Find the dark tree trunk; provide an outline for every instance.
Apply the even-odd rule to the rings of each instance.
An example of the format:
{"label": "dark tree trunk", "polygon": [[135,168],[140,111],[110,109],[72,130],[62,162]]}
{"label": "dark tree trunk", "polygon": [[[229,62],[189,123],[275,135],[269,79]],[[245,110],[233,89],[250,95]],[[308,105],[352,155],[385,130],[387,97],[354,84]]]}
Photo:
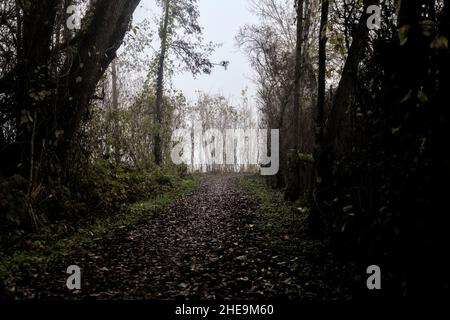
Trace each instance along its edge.
{"label": "dark tree trunk", "polygon": [[[450,252],[450,241],[448,236],[448,227],[450,224],[450,216],[447,214],[449,205],[448,200],[450,197],[450,188],[442,186],[447,186],[450,179],[450,157],[448,151],[448,138],[450,135],[450,110],[449,106],[450,96],[450,51],[444,48],[439,50],[437,61],[439,70],[438,81],[438,88],[436,93],[438,110],[436,110],[433,121],[433,141],[432,145],[433,167],[432,179],[433,191],[433,199],[430,201],[433,205],[432,211],[438,214],[439,218],[434,223],[439,227],[435,233],[447,239],[443,241],[439,239],[435,242],[441,245],[436,250],[441,256],[443,252]],[[450,2],[446,0],[440,21],[439,34],[450,40]],[[447,288],[450,286],[450,277],[446,271],[442,274],[447,274],[443,281]],[[449,270],[450,266],[449,262],[443,262],[440,270]]]}
{"label": "dark tree trunk", "polygon": [[33,168],[35,159],[41,159],[49,130],[48,121],[51,116],[51,101],[50,96],[51,84],[49,74],[49,61],[52,37],[57,9],[58,0],[45,0],[47,1],[32,2],[29,7],[23,7],[23,25],[21,39],[18,50],[18,62],[16,68],[17,75],[16,100],[17,104],[16,117],[17,136],[16,141],[21,149],[21,159],[14,159],[19,173],[33,181],[34,176]]}
{"label": "dark tree trunk", "polygon": [[168,31],[170,15],[170,0],[166,0],[165,3],[163,23],[160,32],[161,46],[158,64],[157,78],[156,83],[156,97],[154,117],[156,128],[156,132],[154,138],[154,152],[155,162],[157,165],[161,165],[163,160],[162,147],[162,138],[163,118],[162,109],[164,90],[164,69],[166,56],[167,52],[168,40]]}
{"label": "dark tree trunk", "polygon": [[329,7],[329,0],[322,0],[321,17],[320,31],[319,48],[319,58],[318,81],[318,90],[317,113],[317,121],[316,142],[317,148],[321,146],[323,137],[324,121],[325,106],[326,94],[326,62],[327,54],[326,56],[327,34],[328,17]]}
{"label": "dark tree trunk", "polygon": [[303,28],[304,6],[304,0],[297,0],[297,31],[295,72],[294,93],[294,98],[293,102],[294,106],[293,125],[292,136],[293,134],[293,149],[288,156],[289,157],[288,168],[287,186],[285,196],[286,200],[294,201],[298,199],[301,193],[300,186],[300,163],[298,159],[298,154],[300,151],[301,146],[300,127],[301,105],[301,90],[302,70],[303,48]]}
{"label": "dark tree trunk", "polygon": [[88,18],[83,21],[83,28],[76,45],[70,48],[69,55],[73,62],[65,64],[71,66],[67,72],[70,76],[67,85],[61,92],[65,93],[59,101],[58,124],[64,132],[64,136],[58,144],[57,155],[63,164],[67,159],[68,153],[74,145],[79,128],[87,113],[89,104],[98,82],[116,55],[116,51],[120,47],[131,22],[132,15],[140,0],[118,0],[114,1],[98,0],[94,3]]}
{"label": "dark tree trunk", "polygon": [[[23,8],[23,22],[19,29],[17,63],[12,73],[0,79],[0,83],[14,81],[15,85],[7,88],[13,97],[14,101],[15,126],[17,131],[16,143],[21,151],[20,156],[13,159],[16,169],[8,174],[20,173],[33,180],[35,167],[41,171],[40,175],[42,179],[50,174],[49,169],[60,171],[66,167],[69,154],[75,143],[82,121],[86,116],[90,101],[99,80],[110,63],[114,59],[116,51],[120,46],[130,23],[134,11],[140,0],[96,0],[91,6],[82,24],[82,30],[64,46],[54,46],[53,37],[60,25],[55,25],[57,15],[64,1],[58,0],[46,0],[44,1],[28,1],[29,5]],[[62,56],[67,57],[66,68],[60,71],[60,75],[55,75],[56,70],[50,70],[56,56],[62,50],[66,50]],[[11,151],[11,156],[18,153]]]}
{"label": "dark tree trunk", "polygon": [[324,129],[321,147],[321,153],[319,159],[319,175],[322,181],[329,186],[333,183],[332,173],[334,160],[338,157],[338,153],[346,152],[350,148],[349,133],[347,129],[351,113],[346,111],[351,107],[352,100],[356,97],[357,79],[359,67],[364,51],[367,46],[368,40],[369,30],[367,26],[367,21],[369,17],[367,10],[368,6],[377,4],[378,0],[364,0],[364,10],[360,18],[344,67],[339,85],[334,98],[332,108],[328,117],[327,125]]}
{"label": "dark tree trunk", "polygon": [[314,165],[313,176],[311,184],[311,197],[310,202],[312,205],[308,226],[309,232],[312,234],[319,234],[321,227],[319,209],[315,203],[315,191],[316,184],[320,183],[321,178],[318,172],[322,172],[325,170],[320,166],[325,164],[320,162],[321,149],[323,142],[324,123],[326,94],[326,66],[327,54],[326,50],[327,42],[327,31],[329,8],[329,0],[322,0],[320,29],[319,46],[319,58],[318,81],[318,90],[317,113],[315,143]]}

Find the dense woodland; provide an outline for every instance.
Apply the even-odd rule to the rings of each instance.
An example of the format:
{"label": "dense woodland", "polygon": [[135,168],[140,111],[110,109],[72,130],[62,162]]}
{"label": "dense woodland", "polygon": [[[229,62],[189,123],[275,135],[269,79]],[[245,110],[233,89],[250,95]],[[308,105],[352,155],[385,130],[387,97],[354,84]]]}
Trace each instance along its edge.
{"label": "dense woodland", "polygon": [[[197,0],[158,0],[154,11],[160,13],[159,26],[150,21],[133,23],[133,14],[140,0],[2,0],[0,7],[0,252],[0,297],[14,296],[12,270],[15,252],[36,247],[35,237],[46,232],[72,233],[79,228],[80,221],[111,216],[125,203],[132,203],[175,190],[194,173],[259,172],[253,164],[196,166],[194,159],[188,165],[174,166],[170,157],[173,130],[201,121],[206,128],[263,128],[280,129],[280,171],[276,176],[263,178],[271,192],[281,192],[294,215],[305,215],[303,222],[309,238],[325,240],[342,263],[356,266],[350,277],[365,276],[365,267],[374,264],[382,267],[384,298],[419,298],[448,294],[450,240],[448,211],[450,164],[448,155],[450,83],[449,48],[450,2],[442,0],[354,0],[251,0],[249,6],[260,22],[242,26],[236,37],[236,46],[249,57],[257,87],[256,110],[252,110],[244,87],[239,103],[234,104],[223,96],[202,93],[195,102],[189,101],[171,83],[175,73],[210,74],[234,61],[211,61],[210,56],[218,44],[204,42]],[[79,30],[68,26],[75,22],[66,8],[74,5],[83,7]],[[379,17],[370,9],[374,7],[382,9]],[[148,49],[153,42],[157,42],[155,53]],[[351,294],[358,295],[360,287]]]}

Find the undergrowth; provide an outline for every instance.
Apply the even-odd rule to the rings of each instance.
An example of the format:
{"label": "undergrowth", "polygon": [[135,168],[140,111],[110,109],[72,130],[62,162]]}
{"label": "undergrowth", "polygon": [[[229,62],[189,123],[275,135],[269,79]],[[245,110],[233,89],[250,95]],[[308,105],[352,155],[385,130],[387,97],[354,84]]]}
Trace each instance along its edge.
{"label": "undergrowth", "polygon": [[33,213],[38,221],[38,228],[34,228],[31,219],[29,199],[25,191],[26,183],[19,176],[0,180],[0,221],[8,236],[1,239],[0,254],[0,296],[7,296],[16,291],[15,284],[25,277],[32,277],[43,271],[48,264],[93,242],[113,235],[120,230],[133,226],[142,219],[151,217],[160,213],[161,209],[179,197],[193,190],[198,186],[199,178],[188,175],[177,167],[153,168],[145,170],[136,170],[113,167],[105,163],[97,163],[81,178],[77,187],[55,186],[46,192],[45,198],[33,203]]}
{"label": "undergrowth", "polygon": [[327,240],[323,239],[316,239],[309,236],[306,228],[309,214],[308,202],[302,199],[293,203],[284,200],[284,190],[275,190],[269,187],[262,176],[245,176],[240,178],[240,185],[257,200],[257,223],[262,232],[266,234],[274,254],[290,257],[297,262],[290,271],[293,277],[301,280],[301,286],[307,286],[317,294],[304,297],[312,300],[323,299],[327,287],[333,290],[334,294],[326,298],[333,299],[337,298],[347,300],[351,298],[348,287],[351,282],[348,266],[336,256]]}
{"label": "undergrowth", "polygon": [[305,201],[301,200],[294,203],[289,203],[284,200],[284,194],[282,190],[274,190],[269,188],[261,176],[242,176],[239,181],[241,186],[255,197],[258,204],[258,222],[259,226],[265,233],[270,234],[270,238],[274,246],[286,246],[286,240],[292,240],[306,233],[305,228],[309,210]]}

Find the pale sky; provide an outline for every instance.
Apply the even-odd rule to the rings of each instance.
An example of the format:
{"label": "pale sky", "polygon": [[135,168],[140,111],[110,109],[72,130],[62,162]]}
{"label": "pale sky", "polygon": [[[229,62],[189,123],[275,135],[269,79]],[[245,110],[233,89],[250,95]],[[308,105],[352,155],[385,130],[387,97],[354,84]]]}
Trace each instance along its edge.
{"label": "pale sky", "polygon": [[[193,100],[198,96],[198,91],[213,94],[219,93],[237,103],[239,102],[241,91],[247,87],[249,95],[253,96],[256,90],[254,84],[250,79],[252,75],[252,69],[246,56],[239,49],[236,45],[235,37],[242,26],[257,22],[256,18],[250,13],[248,0],[199,0],[200,18],[200,24],[204,30],[204,34],[205,42],[222,43],[222,47],[218,48],[211,58],[211,62],[218,63],[224,60],[230,61],[229,69],[225,71],[222,67],[216,67],[211,75],[201,75],[194,79],[191,74],[187,73],[176,75],[174,77],[174,85],[176,89],[183,91],[187,98]],[[155,4],[154,0],[142,0],[135,14],[135,20],[139,20],[145,17],[152,22],[155,17],[161,16],[161,8]]]}

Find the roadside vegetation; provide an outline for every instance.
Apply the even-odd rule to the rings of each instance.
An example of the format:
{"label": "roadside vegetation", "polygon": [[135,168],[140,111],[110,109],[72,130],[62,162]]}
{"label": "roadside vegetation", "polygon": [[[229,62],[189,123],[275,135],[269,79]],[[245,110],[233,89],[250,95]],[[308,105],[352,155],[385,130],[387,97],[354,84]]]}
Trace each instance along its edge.
{"label": "roadside vegetation", "polygon": [[[45,270],[48,264],[65,256],[69,256],[97,241],[112,237],[119,231],[132,227],[142,219],[165,213],[161,210],[183,194],[193,191],[198,185],[199,178],[186,174],[185,168],[171,167],[157,167],[145,170],[126,169],[112,166],[105,162],[99,162],[92,166],[80,181],[78,186],[64,187],[57,185],[48,196],[33,203],[27,198],[25,186],[19,177],[12,177],[7,183],[3,182],[0,192],[2,211],[6,213],[3,218],[9,225],[1,224],[4,230],[0,250],[0,296],[18,295],[16,284],[26,282],[31,277],[36,277]],[[22,212],[24,219],[8,219],[8,217],[17,217],[16,212]],[[29,214],[33,214],[36,225],[30,225]]]}
{"label": "roadside vegetation", "polygon": [[287,281],[297,282],[302,289],[304,300],[348,300],[354,298],[354,286],[361,282],[361,273],[357,274],[355,264],[346,261],[343,256],[338,254],[329,239],[319,238],[313,238],[308,234],[307,225],[309,212],[308,201],[304,199],[300,199],[294,202],[285,201],[284,190],[271,188],[262,176],[246,175],[239,178],[239,183],[254,200],[257,208],[256,217],[256,226],[262,233],[266,235],[266,239],[279,264],[289,266],[290,277]]}

